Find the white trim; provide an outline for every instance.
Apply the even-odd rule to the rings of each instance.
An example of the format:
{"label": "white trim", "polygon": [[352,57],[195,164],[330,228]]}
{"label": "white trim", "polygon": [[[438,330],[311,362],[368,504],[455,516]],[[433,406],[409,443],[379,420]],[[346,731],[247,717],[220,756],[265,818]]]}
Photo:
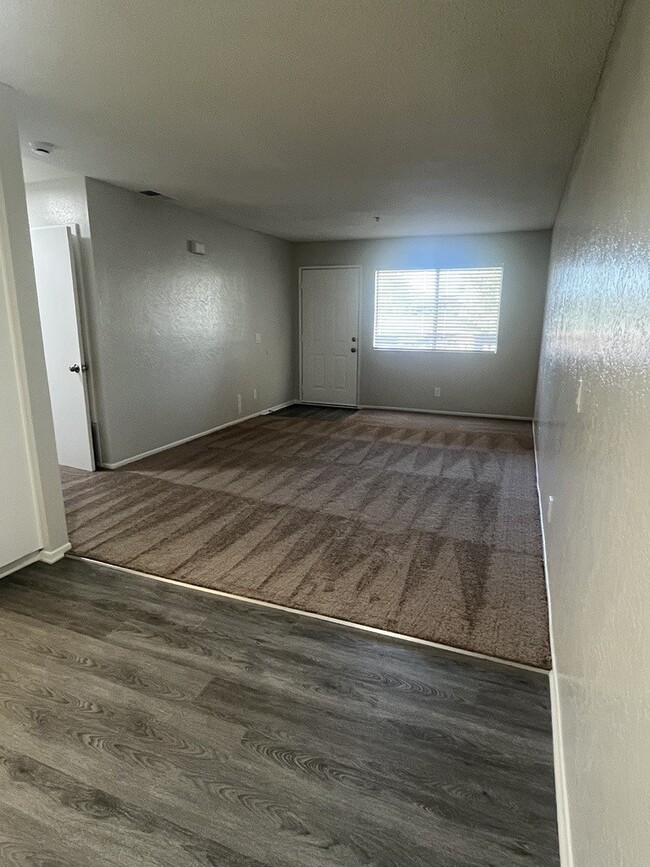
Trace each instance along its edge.
{"label": "white trim", "polygon": [[52,564],[63,558],[67,551],[71,550],[71,543],[68,542],[52,550],[41,550],[38,559],[45,563]]}
{"label": "white trim", "polygon": [[4,566],[0,570],[0,579],[35,562],[40,561],[48,564],[52,564],[62,559],[71,547],[71,543],[68,542],[52,550],[46,550],[42,549],[31,553],[12,562]]}
{"label": "white trim", "polygon": [[[312,265],[308,266],[299,266],[299,364],[299,402],[322,406],[358,406],[360,398],[361,366],[361,343],[363,288],[363,269],[361,265]],[[356,353],[357,357],[356,378],[356,404],[347,405],[310,402],[303,400],[303,331],[302,308],[302,271],[317,270],[349,270],[351,269],[358,270],[358,276],[357,335]]]}
{"label": "white trim", "polygon": [[100,464],[100,468],[112,470],[156,454],[176,447],[245,421],[280,410],[284,408],[298,403],[297,399],[292,399],[283,403],[225,423],[204,431],[179,440],[117,462],[109,463],[104,462]]}
{"label": "white trim", "polygon": [[79,335],[82,360],[87,368],[84,379],[92,450],[96,465],[99,457],[99,440],[95,441],[92,431],[93,419],[97,418],[97,391],[94,376],[94,367],[92,349],[92,343],[89,336],[90,332],[88,321],[87,304],[84,300],[90,296],[89,286],[84,284],[90,282],[84,269],[82,250],[83,237],[80,224],[71,224],[71,248],[73,255],[76,289],[76,296],[79,330]]}
{"label": "white trim", "polygon": [[39,560],[40,560],[41,551],[37,551],[26,555],[8,564],[5,564],[0,570],[0,579]]}
{"label": "white trim", "polygon": [[[372,350],[380,352],[414,352],[439,354],[443,352],[456,352],[460,354],[483,354],[488,355],[497,354],[501,322],[500,318],[502,306],[503,287],[505,268],[505,262],[495,265],[471,266],[464,268],[449,266],[443,267],[439,265],[434,267],[402,269],[388,268],[376,268],[373,290],[373,319]],[[434,348],[393,346],[387,347],[379,347],[375,345],[377,326],[377,313],[378,309],[377,294],[377,278],[380,273],[393,273],[436,272],[438,288],[436,290],[436,311],[435,315],[436,321],[439,295],[439,283],[438,278],[441,271],[452,271],[487,270],[501,270],[501,281],[499,292],[496,326],[496,341],[494,350],[438,349]],[[437,324],[434,328],[435,333],[434,344],[437,338]]]}
{"label": "white trim", "polygon": [[[0,177],[0,305],[6,305],[9,336],[9,348],[16,371],[16,380],[30,485],[36,533],[35,544],[41,546],[44,542],[47,531],[47,516],[38,460],[38,453],[29,388],[24,340],[21,329],[18,301],[18,291],[14,266],[14,252],[12,248],[7,206],[12,204],[7,202],[2,176]],[[5,91],[7,85],[0,83],[0,91]],[[31,241],[28,224],[25,231]],[[32,289],[35,295],[35,282],[32,282]],[[33,275],[33,266],[30,260],[30,266]]]}
{"label": "white trim", "polygon": [[532,429],[533,435],[535,470],[542,539],[542,550],[548,609],[550,645],[552,665],[552,669],[549,676],[555,785],[561,867],[573,867],[574,861],[572,852],[568,796],[564,756],[563,733],[559,681],[556,665],[552,611],[549,577],[544,513],[540,483],[538,455],[535,421],[533,421]]}
{"label": "white trim", "polygon": [[299,400],[300,405],[308,406],[323,407],[334,409],[341,409],[356,410],[360,407],[356,403],[352,404],[324,404],[320,402],[315,401]]}
{"label": "white trim", "polygon": [[537,667],[442,644],[427,640],[317,613],[252,598],[189,583],[107,563],[83,556],[68,554],[68,558],[121,571],[136,576],[171,584],[179,587],[268,608],[315,619],[389,638],[432,648],[449,655],[467,657],[502,666],[506,666],[548,677],[549,671]]}
{"label": "white trim", "polygon": [[532,417],[520,416],[457,411],[414,408],[390,406],[359,404],[357,409],[367,409],[387,411],[422,413],[449,416],[457,416],[507,420],[532,422]]}

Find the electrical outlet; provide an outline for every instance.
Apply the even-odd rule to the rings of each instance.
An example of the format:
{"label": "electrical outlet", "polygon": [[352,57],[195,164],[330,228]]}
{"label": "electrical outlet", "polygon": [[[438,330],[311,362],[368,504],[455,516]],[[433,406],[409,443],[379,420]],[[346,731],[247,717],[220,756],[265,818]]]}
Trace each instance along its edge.
{"label": "electrical outlet", "polygon": [[242,413],[242,396],[241,394],[237,394],[237,406],[238,414],[241,415]]}
{"label": "electrical outlet", "polygon": [[552,518],[554,500],[554,496],[548,496],[546,514],[547,522],[550,523]]}
{"label": "electrical outlet", "polygon": [[255,342],[258,344],[262,343],[261,342],[261,335],[260,333],[256,333],[255,336]]}
{"label": "electrical outlet", "polygon": [[258,392],[257,388],[254,388],[253,391],[253,399],[256,401],[258,398]]}
{"label": "electrical outlet", "polygon": [[441,388],[439,387],[435,387],[434,390],[434,396],[438,398],[439,397],[441,396]]}
{"label": "electrical outlet", "polygon": [[578,385],[576,395],[576,399],[575,404],[577,413],[580,414],[582,410],[582,403],[583,381],[581,377],[578,381]]}

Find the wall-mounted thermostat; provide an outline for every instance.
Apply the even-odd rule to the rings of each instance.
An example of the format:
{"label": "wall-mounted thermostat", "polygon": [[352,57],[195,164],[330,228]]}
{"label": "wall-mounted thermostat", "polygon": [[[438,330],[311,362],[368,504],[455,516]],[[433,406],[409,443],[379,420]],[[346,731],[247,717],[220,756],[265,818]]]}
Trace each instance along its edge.
{"label": "wall-mounted thermostat", "polygon": [[205,243],[200,242],[192,240],[187,240],[187,248],[189,252],[194,254],[201,255],[206,255],[206,248]]}

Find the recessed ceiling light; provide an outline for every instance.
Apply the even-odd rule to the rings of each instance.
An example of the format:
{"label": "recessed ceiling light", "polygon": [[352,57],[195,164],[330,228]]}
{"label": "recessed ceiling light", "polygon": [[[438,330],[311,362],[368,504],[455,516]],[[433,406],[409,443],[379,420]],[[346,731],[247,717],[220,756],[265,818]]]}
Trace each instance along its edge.
{"label": "recessed ceiling light", "polygon": [[35,141],[29,143],[31,149],[34,153],[39,154],[50,154],[55,147],[52,143],[48,142],[39,141]]}

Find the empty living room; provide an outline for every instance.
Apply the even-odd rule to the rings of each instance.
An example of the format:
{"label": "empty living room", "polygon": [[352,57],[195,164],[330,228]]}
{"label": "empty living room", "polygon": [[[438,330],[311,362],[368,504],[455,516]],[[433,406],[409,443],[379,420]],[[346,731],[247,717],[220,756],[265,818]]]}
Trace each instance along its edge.
{"label": "empty living room", "polygon": [[650,656],[650,148],[650,0],[197,0],[193,3],[59,0],[4,0],[0,21],[0,864],[267,867],[643,867],[650,862]]}

